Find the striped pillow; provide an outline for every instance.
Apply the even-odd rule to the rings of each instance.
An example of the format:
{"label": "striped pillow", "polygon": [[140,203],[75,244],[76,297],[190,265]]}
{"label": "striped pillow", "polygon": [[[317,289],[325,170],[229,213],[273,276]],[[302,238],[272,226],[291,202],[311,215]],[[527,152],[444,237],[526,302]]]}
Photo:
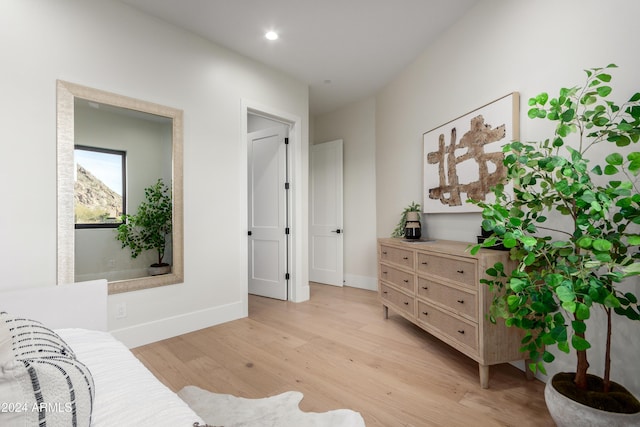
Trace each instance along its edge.
{"label": "striped pillow", "polygon": [[90,426],[94,397],[94,383],[90,372],[86,366],[77,360],[71,348],[54,332],[37,321],[11,316],[3,311],[0,315],[0,426],[26,426],[53,427],[60,426],[79,427]]}

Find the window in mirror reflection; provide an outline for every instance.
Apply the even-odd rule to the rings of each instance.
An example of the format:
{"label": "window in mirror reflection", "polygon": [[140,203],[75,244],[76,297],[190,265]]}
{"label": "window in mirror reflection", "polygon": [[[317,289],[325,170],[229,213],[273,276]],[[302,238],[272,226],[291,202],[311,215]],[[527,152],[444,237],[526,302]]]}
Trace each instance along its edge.
{"label": "window in mirror reflection", "polygon": [[122,217],[126,212],[126,196],[125,192],[126,184],[126,152],[117,150],[77,145],[74,148],[74,161],[75,165],[74,178],[74,200],[75,228],[115,228],[122,223]]}

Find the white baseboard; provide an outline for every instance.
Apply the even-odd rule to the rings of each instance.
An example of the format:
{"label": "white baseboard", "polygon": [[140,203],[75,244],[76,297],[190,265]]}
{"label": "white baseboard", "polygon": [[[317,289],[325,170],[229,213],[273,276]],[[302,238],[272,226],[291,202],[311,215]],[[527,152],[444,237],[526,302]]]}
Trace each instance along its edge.
{"label": "white baseboard", "polygon": [[114,337],[121,341],[129,348],[133,348],[198,330],[241,318],[246,316],[242,316],[242,302],[238,302],[198,311],[161,319],[154,321],[140,324],[133,326],[109,331]]}
{"label": "white baseboard", "polygon": [[378,282],[376,277],[360,276],[359,275],[345,274],[344,279],[344,285],[346,286],[375,291],[377,291],[377,286]]}

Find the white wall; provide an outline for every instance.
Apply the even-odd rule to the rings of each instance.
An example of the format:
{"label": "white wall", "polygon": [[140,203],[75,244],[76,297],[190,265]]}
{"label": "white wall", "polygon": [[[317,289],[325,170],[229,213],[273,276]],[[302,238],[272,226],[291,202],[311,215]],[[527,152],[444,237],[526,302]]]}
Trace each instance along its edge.
{"label": "white wall", "polygon": [[376,224],[375,157],[375,99],[371,97],[354,103],[330,113],[314,117],[314,130],[313,139],[315,144],[339,139],[343,140],[344,217],[344,274],[345,285],[373,290],[377,290],[376,247],[375,228]]}
{"label": "white wall", "polygon": [[[246,212],[240,212],[246,190],[232,183],[246,181],[241,145],[242,123],[241,102],[246,99],[302,118],[300,165],[302,175],[306,175],[308,158],[308,86],[285,75],[141,13],[116,1],[48,0],[11,0],[0,2],[0,50],[3,54],[0,87],[0,114],[3,118],[3,155],[0,159],[0,177],[3,183],[0,217],[4,271],[0,290],[18,287],[54,286],[56,276],[56,78],[184,110],[184,284],[109,296],[109,329],[130,345],[137,345],[241,317],[246,301],[246,258]],[[115,320],[115,303],[126,302],[128,317]],[[302,216],[302,230],[306,229],[306,206]],[[300,263],[306,272],[306,253]]]}
{"label": "white wall", "polygon": [[[549,135],[550,126],[541,121],[528,120],[526,113],[528,99],[544,91],[555,95],[561,86],[569,87],[581,84],[585,75],[583,69],[615,63],[621,67],[614,72],[614,91],[620,102],[639,89],[640,58],[629,48],[640,35],[636,19],[640,11],[640,2],[633,0],[615,0],[605,3],[593,0],[543,0],[532,2],[504,0],[483,0],[428,48],[415,62],[401,73],[376,95],[376,174],[377,236],[389,237],[403,207],[422,198],[422,134],[431,129],[513,91],[521,94],[520,137],[524,140],[542,139]],[[620,380],[640,396],[640,380],[637,365],[640,344],[640,326],[617,318],[614,345],[625,349],[615,355],[612,378]],[[473,242],[480,229],[480,214],[429,214],[424,225],[429,237]],[[591,356],[592,373],[601,374],[603,328],[598,325],[590,328],[589,333],[599,343]],[[575,370],[573,357],[562,356],[548,371]],[[629,284],[638,292],[639,284]]]}

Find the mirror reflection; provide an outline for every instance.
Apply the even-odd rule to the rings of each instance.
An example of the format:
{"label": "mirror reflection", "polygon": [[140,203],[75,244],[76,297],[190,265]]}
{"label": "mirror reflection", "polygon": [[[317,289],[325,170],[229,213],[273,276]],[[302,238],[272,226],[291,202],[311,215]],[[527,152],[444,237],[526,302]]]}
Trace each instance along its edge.
{"label": "mirror reflection", "polygon": [[65,82],[58,82],[58,204],[59,208],[58,283],[76,282],[100,278],[108,279],[110,293],[120,292],[182,282],[182,112],[177,110]]}
{"label": "mirror reflection", "polygon": [[[163,253],[162,259],[158,259],[157,251],[153,241],[136,243],[128,238],[129,245],[124,247],[118,237],[117,227],[122,223],[123,214],[135,219],[141,203],[145,201],[145,191],[160,179],[164,183],[171,183],[172,123],[171,118],[139,112],[76,98],[74,105],[74,126],[75,144],[74,155],[75,171],[74,194],[75,246],[75,282],[103,278],[111,282],[149,276],[149,266],[156,264],[171,264],[171,240],[161,233],[162,242],[158,243]],[[138,235],[147,234],[147,239],[154,239],[155,224],[148,224],[137,231]]]}

